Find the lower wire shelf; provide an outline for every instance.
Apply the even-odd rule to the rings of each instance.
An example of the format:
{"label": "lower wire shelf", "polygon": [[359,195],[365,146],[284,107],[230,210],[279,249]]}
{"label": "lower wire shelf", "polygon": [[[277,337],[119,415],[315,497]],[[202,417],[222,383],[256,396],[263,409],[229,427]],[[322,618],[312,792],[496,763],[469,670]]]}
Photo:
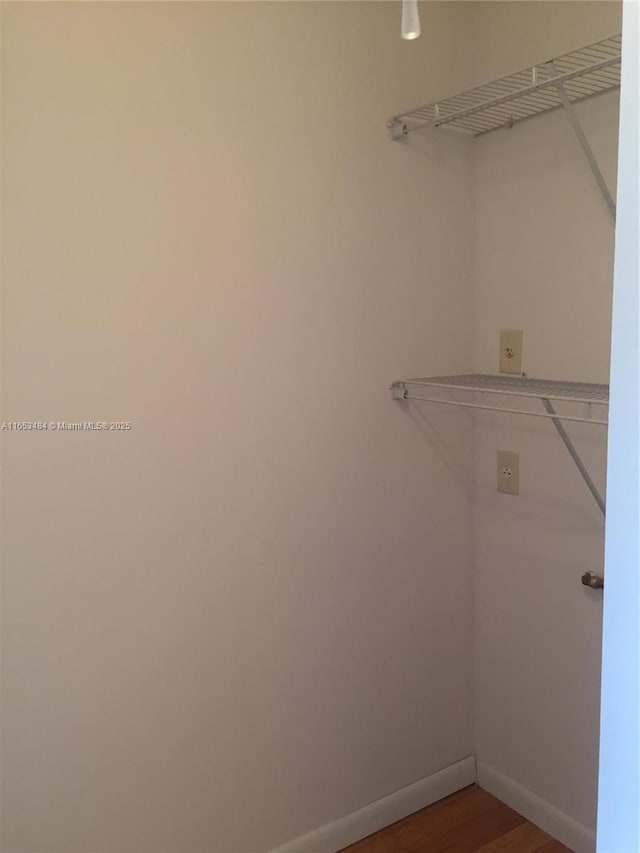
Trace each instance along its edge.
{"label": "lower wire shelf", "polygon": [[[607,425],[606,409],[609,401],[609,385],[534,379],[516,376],[477,374],[458,375],[397,380],[392,383],[391,387],[393,399],[410,399],[538,417]],[[521,402],[527,399],[575,404],[580,406],[581,412],[537,412],[526,408]],[[434,388],[443,391],[469,392],[466,399],[452,399],[448,397],[434,397]],[[472,393],[480,395],[494,395],[500,398],[510,398],[509,405],[504,401],[487,404],[468,395]]]}
{"label": "lower wire shelf", "polygon": [[[458,375],[396,380],[391,385],[392,398],[396,400],[412,400],[510,414],[550,419],[604,516],[606,510],[605,503],[564,426],[563,421],[584,423],[601,426],[608,426],[609,386],[603,384],[583,383],[533,379],[527,377],[479,374]],[[531,409],[532,402],[541,402],[543,411]],[[561,412],[555,408],[559,403],[563,407]]]}

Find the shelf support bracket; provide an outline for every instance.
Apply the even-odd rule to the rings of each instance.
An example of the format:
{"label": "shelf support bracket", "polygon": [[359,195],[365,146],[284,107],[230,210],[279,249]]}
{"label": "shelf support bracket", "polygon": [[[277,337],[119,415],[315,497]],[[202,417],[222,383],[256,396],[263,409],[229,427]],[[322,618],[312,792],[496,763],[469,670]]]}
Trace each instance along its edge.
{"label": "shelf support bracket", "polygon": [[408,398],[408,392],[406,386],[402,381],[396,381],[391,384],[392,399],[399,400],[404,400]]}
{"label": "shelf support bracket", "polygon": [[392,120],[388,125],[389,134],[392,141],[400,141],[405,140],[408,134],[408,128],[407,124],[399,120]]}
{"label": "shelf support bracket", "polygon": [[615,222],[616,218],[616,205],[611,193],[602,173],[571,102],[562,83],[556,83],[555,87],[561,100],[565,112],[571,124],[602,194]]}
{"label": "shelf support bracket", "polygon": [[591,492],[595,500],[603,515],[606,515],[606,508],[605,503],[583,462],[564,426],[560,420],[555,415],[557,414],[550,400],[546,398],[541,398],[543,404],[547,412],[552,416],[551,419],[553,424],[574,462],[587,486]]}

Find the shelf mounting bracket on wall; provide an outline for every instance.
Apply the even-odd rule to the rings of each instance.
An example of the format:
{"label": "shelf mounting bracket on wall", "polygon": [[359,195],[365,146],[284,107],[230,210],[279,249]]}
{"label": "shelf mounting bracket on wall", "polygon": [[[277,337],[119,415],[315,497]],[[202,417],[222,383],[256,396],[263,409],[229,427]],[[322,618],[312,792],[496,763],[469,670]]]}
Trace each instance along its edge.
{"label": "shelf mounting bracket on wall", "polygon": [[543,396],[541,400],[547,412],[552,415],[551,420],[554,426],[580,473],[583,479],[593,496],[603,515],[606,515],[606,508],[604,500],[601,495],[575,447],[561,421],[557,416],[556,410],[550,400]]}
{"label": "shelf mounting bracket on wall", "polygon": [[615,223],[616,217],[616,205],[612,195],[601,171],[597,161],[578,118],[571,102],[569,99],[562,83],[557,83],[556,87],[565,112],[571,124],[606,203]]}
{"label": "shelf mounting bracket on wall", "polygon": [[[510,414],[549,419],[552,423],[602,513],[606,513],[605,503],[580,455],[563,425],[564,421],[606,426],[609,389],[607,385],[529,379],[525,377],[513,377],[472,374],[465,375],[396,380],[391,385],[392,398],[396,400],[412,400]],[[545,412],[536,411],[526,407],[534,400],[541,402]],[[569,408],[569,412],[558,412],[553,403],[559,403]],[[433,389],[428,396],[418,392],[422,389]],[[596,418],[593,412],[593,406],[600,407]],[[449,396],[434,396],[436,390]],[[484,402],[486,395],[490,396],[490,403]],[[462,392],[456,397],[450,396],[454,392]],[[483,401],[478,403],[476,395]]]}

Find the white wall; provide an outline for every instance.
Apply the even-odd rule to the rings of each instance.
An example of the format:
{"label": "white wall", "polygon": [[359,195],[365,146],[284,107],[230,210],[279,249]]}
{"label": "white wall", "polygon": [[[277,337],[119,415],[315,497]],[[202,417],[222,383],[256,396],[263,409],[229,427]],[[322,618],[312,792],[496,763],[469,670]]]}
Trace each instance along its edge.
{"label": "white wall", "polygon": [[[487,417],[479,418],[476,436],[476,574],[475,613],[476,699],[475,733],[477,760],[524,787],[590,831],[595,828],[602,596],[580,586],[580,575],[588,570],[602,574],[604,521],[594,501],[550,423]],[[608,382],[614,231],[612,220],[565,115],[556,112],[479,139],[476,151],[475,311],[475,369],[485,372],[497,371],[498,333],[501,327],[524,328],[524,370],[532,377]],[[618,3],[479,3],[476,9],[477,80],[533,63],[620,30]],[[618,95],[608,94],[575,107],[610,187],[615,188]],[[568,427],[602,491],[605,479],[606,433],[601,427]],[[496,450],[501,448],[520,452],[520,497],[514,498],[495,493]],[[496,34],[509,32],[504,42]]]}
{"label": "white wall", "polygon": [[621,31],[622,0],[476,0],[473,5],[475,19],[474,36],[475,81],[486,81],[545,60]]}
{"label": "white wall", "polygon": [[412,417],[390,401],[385,387],[395,376],[471,369],[471,154],[467,140],[415,138],[410,146],[390,144],[383,123],[399,108],[464,87],[471,81],[471,16],[463,3],[430,4],[419,43],[401,42],[397,3],[2,4],[3,144],[3,421],[131,420],[131,433],[2,432],[3,500],[3,851],[261,852],[323,824],[471,754],[471,480],[473,464],[470,425],[454,411]]}
{"label": "white wall", "polygon": [[[525,328],[525,369],[532,375],[607,381],[613,228],[565,118],[555,114],[472,143],[446,135],[413,134],[409,145],[388,143],[383,121],[395,112],[619,30],[619,7],[611,3],[438,3],[423,6],[423,37],[413,44],[400,41],[396,3],[268,3],[2,4],[3,420],[132,420],[131,433],[3,433],[2,622],[3,782],[2,849],[13,852],[266,851],[473,753],[471,709],[473,505],[475,499],[475,746],[480,760],[590,828],[595,814],[601,600],[578,584],[582,571],[602,569],[602,518],[550,426],[483,417],[474,432],[461,412],[392,405],[384,388],[396,376],[496,368],[498,328]],[[615,95],[578,108],[611,186],[615,182]],[[495,495],[495,450],[500,447],[521,453],[521,496]],[[571,429],[602,487],[605,443],[597,430]]]}

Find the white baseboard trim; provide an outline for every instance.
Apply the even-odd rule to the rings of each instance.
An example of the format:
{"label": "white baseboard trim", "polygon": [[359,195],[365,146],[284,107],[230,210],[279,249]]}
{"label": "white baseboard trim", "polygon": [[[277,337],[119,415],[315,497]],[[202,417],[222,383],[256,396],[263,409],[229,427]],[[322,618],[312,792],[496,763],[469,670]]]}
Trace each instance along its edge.
{"label": "white baseboard trim", "polygon": [[350,814],[295,839],[278,848],[270,853],[336,853],[345,847],[421,809],[474,783],[476,779],[475,758],[468,757],[400,790],[361,808]]}
{"label": "white baseboard trim", "polygon": [[523,786],[483,762],[477,761],[477,781],[481,787],[532,822],[576,853],[592,853],[595,849],[595,833],[573,819]]}

